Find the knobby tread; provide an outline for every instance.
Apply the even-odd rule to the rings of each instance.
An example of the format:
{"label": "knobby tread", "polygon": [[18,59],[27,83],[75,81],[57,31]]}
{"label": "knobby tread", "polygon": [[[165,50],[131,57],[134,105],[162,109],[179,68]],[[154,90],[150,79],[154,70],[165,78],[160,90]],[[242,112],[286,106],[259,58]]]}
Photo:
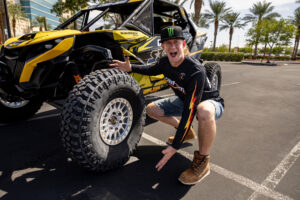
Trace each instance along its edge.
{"label": "knobby tread", "polygon": [[208,76],[209,80],[212,80],[212,78],[215,73],[217,73],[218,77],[218,89],[220,92],[222,79],[222,74],[220,65],[218,63],[210,62],[209,63],[205,63],[204,66],[206,70],[207,78]]}
{"label": "knobby tread", "polygon": [[[95,100],[103,98],[101,94],[106,90],[109,90],[110,86],[115,85],[129,85],[136,93],[140,93],[141,90],[137,82],[127,73],[113,69],[102,69],[91,73],[83,78],[73,89],[70,93],[64,106],[61,117],[62,120],[61,125],[61,136],[63,145],[66,150],[67,154],[81,166],[89,170],[96,171],[104,171],[121,166],[129,159],[129,157],[135,149],[142,133],[139,134],[133,147],[130,149],[127,157],[122,158],[116,162],[107,162],[100,158],[94,150],[94,146],[89,139],[92,133],[89,129],[89,125],[92,120],[92,113],[96,108]],[[141,117],[143,127],[146,115],[144,107],[143,109]]]}

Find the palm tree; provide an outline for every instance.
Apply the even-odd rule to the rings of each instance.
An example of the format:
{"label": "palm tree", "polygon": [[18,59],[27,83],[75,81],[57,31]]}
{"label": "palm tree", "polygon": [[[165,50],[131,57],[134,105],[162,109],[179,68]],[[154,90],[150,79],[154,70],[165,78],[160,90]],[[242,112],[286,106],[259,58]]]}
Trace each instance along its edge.
{"label": "palm tree", "polygon": [[297,29],[295,38],[295,42],[292,55],[292,60],[296,60],[297,53],[299,45],[300,35],[300,7],[298,8],[294,11],[294,17],[292,18],[292,22],[296,27]]}
{"label": "palm tree", "polygon": [[219,0],[213,1],[209,0],[209,2],[210,10],[206,10],[206,13],[204,14],[204,18],[208,19],[209,24],[210,23],[214,23],[214,36],[213,51],[215,51],[217,35],[219,26],[220,19],[221,21],[227,13],[230,9],[231,8],[226,8],[226,2],[222,1],[217,1]]}
{"label": "palm tree", "polygon": [[22,18],[22,17],[26,17],[25,13],[21,10],[21,5],[19,4],[14,3],[16,4],[14,4],[9,2],[8,5],[8,12],[10,16],[12,19],[12,25],[14,36],[16,36],[16,20]]}
{"label": "palm tree", "polygon": [[194,12],[193,19],[196,24],[199,24],[200,23],[201,13],[202,6],[204,5],[204,0],[192,0],[190,6],[191,9],[193,2],[194,4]]}
{"label": "palm tree", "polygon": [[37,22],[39,25],[39,30],[42,31],[43,31],[43,26],[45,26],[45,17],[43,16],[38,16],[40,15],[36,16],[35,17],[35,18]]}
{"label": "palm tree", "polygon": [[[275,12],[271,12],[274,10],[274,6],[271,6],[272,3],[270,2],[266,2],[265,0],[253,4],[252,8],[249,9],[251,13],[252,14],[247,14],[244,19],[245,21],[250,22],[254,22],[252,23],[256,25],[254,26],[259,26],[262,20],[265,19],[270,19],[270,20],[281,16],[277,13]],[[257,48],[260,38],[260,33],[256,34],[255,43],[254,58],[256,58],[257,54]]]}
{"label": "palm tree", "polygon": [[225,15],[225,16],[222,20],[223,23],[220,28],[220,31],[229,29],[229,53],[231,50],[231,45],[233,33],[235,28],[242,28],[247,24],[243,23],[239,17],[240,13],[233,12]]}
{"label": "palm tree", "polygon": [[[205,21],[204,14],[200,14],[200,18],[198,23],[195,23],[200,27],[208,29],[209,27],[209,23],[207,21],[206,19]],[[195,18],[195,14],[193,12],[192,14],[192,18],[194,19]]]}

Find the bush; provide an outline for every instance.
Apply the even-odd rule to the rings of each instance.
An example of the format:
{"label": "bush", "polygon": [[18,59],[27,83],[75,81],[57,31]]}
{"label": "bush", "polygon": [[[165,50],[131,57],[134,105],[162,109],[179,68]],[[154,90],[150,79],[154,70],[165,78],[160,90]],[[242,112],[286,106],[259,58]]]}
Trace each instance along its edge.
{"label": "bush", "polygon": [[243,60],[244,58],[244,54],[242,53],[231,53],[213,52],[203,52],[201,56],[201,60],[202,59],[206,61],[232,61],[239,62]]}
{"label": "bush", "polygon": [[[282,61],[291,60],[291,56],[271,56],[270,59],[273,60],[278,60]],[[244,56],[244,59],[253,59],[253,55],[248,54]],[[263,59],[263,55],[258,55],[257,54],[256,59]],[[268,58],[268,54],[267,56],[266,54],[264,59],[267,60]],[[297,58],[298,60],[298,57]]]}

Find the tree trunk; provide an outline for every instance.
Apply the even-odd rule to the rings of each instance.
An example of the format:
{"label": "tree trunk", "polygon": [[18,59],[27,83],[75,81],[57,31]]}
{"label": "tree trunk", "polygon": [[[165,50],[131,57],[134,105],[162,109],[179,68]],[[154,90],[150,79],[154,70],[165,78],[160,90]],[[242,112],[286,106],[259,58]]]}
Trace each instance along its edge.
{"label": "tree trunk", "polygon": [[272,47],[270,47],[269,54],[268,58],[267,63],[271,63],[270,62],[271,57]]}
{"label": "tree trunk", "polygon": [[195,0],[194,5],[194,9],[195,15],[194,19],[196,24],[198,24],[200,19],[200,15],[203,2],[203,0]]}
{"label": "tree trunk", "polygon": [[229,54],[231,51],[231,46],[233,33],[233,29],[231,26],[229,33]]}
{"label": "tree trunk", "polygon": [[298,49],[299,45],[300,33],[299,35],[300,31],[299,29],[300,29],[299,27],[297,33],[295,40],[294,49],[293,48],[292,58],[290,59],[295,60],[296,60]]}
{"label": "tree trunk", "polygon": [[267,43],[265,43],[264,50],[264,54],[262,60],[265,59],[266,52],[267,48],[266,50],[267,46]]}
{"label": "tree trunk", "polygon": [[216,42],[218,30],[218,20],[215,20],[215,24],[214,37],[213,50],[211,51],[215,51],[216,46]]}
{"label": "tree trunk", "polygon": [[42,28],[42,24],[40,24],[39,31],[43,31]]}
{"label": "tree trunk", "polygon": [[47,30],[47,21],[45,16],[44,18],[44,26],[46,32]]}
{"label": "tree trunk", "polygon": [[257,31],[255,41],[254,57],[255,60],[257,56],[257,50],[259,49],[257,49],[260,37],[261,27],[260,28],[261,23],[261,19],[259,19],[257,25],[255,26],[259,27],[255,30]]}
{"label": "tree trunk", "polygon": [[13,29],[14,37],[16,37],[16,19],[14,18],[12,19],[12,23]]}
{"label": "tree trunk", "polygon": [[255,60],[257,56],[257,52],[258,42],[255,42],[255,46],[253,59],[254,58]]}

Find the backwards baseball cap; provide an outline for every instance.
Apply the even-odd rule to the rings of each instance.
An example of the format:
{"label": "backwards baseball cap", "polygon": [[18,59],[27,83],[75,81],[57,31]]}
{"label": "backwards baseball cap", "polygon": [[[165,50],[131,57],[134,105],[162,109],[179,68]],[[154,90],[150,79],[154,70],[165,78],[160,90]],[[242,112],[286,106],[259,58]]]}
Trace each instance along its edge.
{"label": "backwards baseball cap", "polygon": [[170,27],[166,27],[161,30],[161,39],[160,41],[161,43],[168,40],[173,39],[184,39],[182,29],[180,26],[168,26]]}

